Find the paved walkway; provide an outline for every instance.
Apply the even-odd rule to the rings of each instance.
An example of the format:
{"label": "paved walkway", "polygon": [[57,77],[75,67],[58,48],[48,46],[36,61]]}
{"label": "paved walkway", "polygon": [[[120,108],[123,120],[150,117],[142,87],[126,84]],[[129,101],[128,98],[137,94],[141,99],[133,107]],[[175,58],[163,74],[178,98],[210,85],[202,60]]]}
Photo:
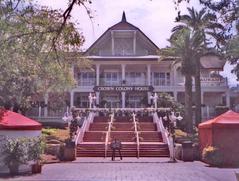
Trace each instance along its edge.
{"label": "paved walkway", "polygon": [[204,163],[200,162],[187,162],[167,163],[168,159],[162,158],[142,158],[138,159],[134,158],[125,158],[121,161],[117,159],[116,161],[112,162],[109,158],[105,159],[99,158],[81,158],[73,162],[44,165],[42,173],[43,174],[39,174],[27,176],[19,176],[12,178],[5,178],[1,180],[19,180],[23,181],[32,180],[57,180],[100,181],[236,181],[235,172],[239,173],[239,169],[215,168],[207,167]]}

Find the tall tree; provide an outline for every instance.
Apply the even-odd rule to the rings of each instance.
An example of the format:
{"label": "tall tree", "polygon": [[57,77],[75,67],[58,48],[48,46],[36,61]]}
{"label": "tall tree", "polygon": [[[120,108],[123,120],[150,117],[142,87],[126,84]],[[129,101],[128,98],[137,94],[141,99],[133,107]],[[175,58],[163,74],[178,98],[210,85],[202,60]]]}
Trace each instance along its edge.
{"label": "tall tree", "polygon": [[232,37],[227,43],[225,47],[226,55],[226,57],[230,60],[231,64],[235,65],[234,70],[233,68],[232,73],[235,73],[237,77],[238,82],[239,80],[239,23],[238,21],[236,28],[237,26],[237,34]]}
{"label": "tall tree", "polygon": [[191,58],[196,56],[198,51],[200,50],[203,44],[203,37],[201,33],[191,31],[190,29],[182,29],[172,34],[172,35],[169,40],[170,44],[170,46],[160,50],[159,53],[162,57],[163,58],[170,56],[176,58],[176,63],[181,63],[181,71],[182,73],[185,77],[185,116],[184,118],[187,124],[187,131],[191,134],[193,130],[192,109],[192,77],[194,76],[195,70],[195,61]]}
{"label": "tall tree", "polygon": [[201,108],[201,88],[200,71],[201,65],[200,61],[200,57],[203,56],[206,51],[206,47],[210,44],[211,44],[211,39],[209,38],[213,37],[216,41],[216,45],[217,45],[223,40],[220,35],[219,30],[223,30],[224,28],[222,25],[216,22],[217,18],[216,15],[215,15],[211,13],[207,13],[205,8],[204,8],[197,12],[193,7],[192,8],[188,8],[188,14],[182,15],[178,20],[180,24],[174,27],[172,31],[176,32],[182,29],[191,29],[191,31],[196,32],[202,35],[204,44],[204,49],[200,49],[194,58],[195,60],[195,76],[194,74],[195,80],[195,103],[196,107],[195,114],[196,125],[198,125],[201,121],[202,117]]}
{"label": "tall tree", "polygon": [[[199,0],[199,1],[209,12],[215,14],[213,15],[217,15],[217,22],[218,22],[224,25],[224,30],[220,32],[221,36],[220,37],[222,40],[224,44],[223,45],[223,50],[227,49],[227,53],[228,51],[228,46],[231,46],[232,40],[234,43],[236,38],[237,40],[238,30],[235,36],[235,25],[239,26],[238,25],[239,13],[239,0]],[[233,71],[231,72],[236,74],[238,81],[239,79],[239,73],[238,75],[239,70],[238,59],[232,58],[231,54],[225,54],[229,58],[229,62],[234,66]],[[174,0],[176,6],[175,6],[179,13],[178,12],[178,17],[175,19],[180,19],[180,17],[179,4],[183,1],[187,1],[189,4],[190,0]],[[235,50],[236,49],[232,50],[235,51]],[[225,53],[224,51],[222,52]]]}
{"label": "tall tree", "polygon": [[61,12],[44,7],[40,7],[32,3],[26,3],[20,0],[2,0],[0,3],[0,22],[1,26],[0,33],[0,65],[1,69],[0,80],[0,104],[11,103],[17,105],[24,113],[27,108],[31,100],[32,96],[40,92],[44,93],[52,91],[63,91],[75,84],[72,72],[72,65],[80,61],[82,62],[79,53],[70,53],[80,51],[80,47],[84,41],[83,35],[76,30],[74,22],[73,24],[68,18],[62,27],[62,16]]}

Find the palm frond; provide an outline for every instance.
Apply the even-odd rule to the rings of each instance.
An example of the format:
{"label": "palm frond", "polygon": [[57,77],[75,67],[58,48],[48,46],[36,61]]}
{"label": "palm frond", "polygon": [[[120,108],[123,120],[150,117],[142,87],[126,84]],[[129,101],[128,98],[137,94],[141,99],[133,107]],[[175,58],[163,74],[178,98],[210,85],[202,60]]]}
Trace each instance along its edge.
{"label": "palm frond", "polygon": [[172,27],[174,28],[170,31],[174,33],[175,32],[182,30],[182,29],[187,27],[187,26],[180,24],[182,25],[178,25],[174,27]]}

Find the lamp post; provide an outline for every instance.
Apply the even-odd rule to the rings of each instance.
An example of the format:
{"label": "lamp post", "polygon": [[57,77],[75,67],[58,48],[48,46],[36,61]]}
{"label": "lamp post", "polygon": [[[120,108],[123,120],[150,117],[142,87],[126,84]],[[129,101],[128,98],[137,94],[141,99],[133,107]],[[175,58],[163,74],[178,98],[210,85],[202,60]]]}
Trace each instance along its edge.
{"label": "lamp post", "polygon": [[157,102],[158,96],[156,92],[150,96],[150,99],[153,100],[155,110],[156,108],[157,110]]}
{"label": "lamp post", "polygon": [[65,112],[63,117],[62,118],[63,121],[68,123],[68,128],[70,124],[71,119],[72,120],[73,119],[72,114],[67,111],[68,112]]}
{"label": "lamp post", "polygon": [[95,103],[94,105],[96,98],[96,97],[94,93],[89,93],[89,97],[88,95],[89,101],[89,106],[90,110],[93,106],[94,109],[95,105]]}
{"label": "lamp post", "polygon": [[176,162],[175,155],[175,129],[176,125],[177,121],[176,123],[177,120],[180,121],[184,118],[180,115],[180,112],[177,112],[175,116],[175,112],[171,112],[171,114],[168,112],[167,112],[165,117],[162,119],[168,120],[169,122],[168,126],[168,130],[169,134],[172,139],[173,149],[173,153],[171,157],[170,155],[170,159],[169,162],[172,163]]}

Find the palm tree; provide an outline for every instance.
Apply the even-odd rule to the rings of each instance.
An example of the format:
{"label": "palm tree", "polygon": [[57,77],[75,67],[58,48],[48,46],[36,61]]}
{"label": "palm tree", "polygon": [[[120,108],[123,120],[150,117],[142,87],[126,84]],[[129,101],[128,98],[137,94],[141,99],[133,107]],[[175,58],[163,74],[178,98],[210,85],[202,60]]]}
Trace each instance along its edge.
{"label": "palm tree", "polygon": [[181,64],[181,71],[182,73],[185,77],[185,117],[184,117],[187,123],[187,131],[191,133],[192,133],[193,129],[192,114],[192,78],[194,75],[195,69],[195,61],[191,58],[196,56],[201,48],[203,44],[203,38],[201,33],[195,32],[194,32],[189,29],[184,28],[172,34],[169,40],[170,44],[170,47],[167,47],[163,49],[160,49],[159,54],[160,54],[162,59],[166,57],[173,57],[176,59],[175,63],[180,62]]}
{"label": "palm tree", "polygon": [[217,19],[216,15],[209,13],[207,13],[205,8],[201,10],[198,12],[192,7],[193,8],[188,8],[189,15],[182,15],[179,20],[180,24],[176,26],[172,29],[173,34],[174,33],[186,28],[186,29],[190,29],[194,32],[197,32],[201,34],[203,38],[204,46],[204,50],[201,49],[195,57],[195,76],[194,74],[195,82],[195,88],[196,116],[196,125],[198,125],[201,121],[202,117],[200,116],[202,115],[201,110],[201,90],[200,69],[201,66],[200,59],[206,52],[206,48],[210,43],[211,45],[210,39],[207,38],[208,36],[214,38],[216,41],[216,45],[217,47],[219,43],[224,40],[217,30],[219,29],[222,30],[225,28],[220,24],[216,22],[216,18]]}
{"label": "palm tree", "polygon": [[232,65],[234,65],[233,68],[232,73],[234,73],[236,75],[237,79],[238,82],[239,80],[239,22],[238,25],[238,31],[237,35],[234,35],[231,40],[229,40],[225,48],[226,50],[226,56]]}

